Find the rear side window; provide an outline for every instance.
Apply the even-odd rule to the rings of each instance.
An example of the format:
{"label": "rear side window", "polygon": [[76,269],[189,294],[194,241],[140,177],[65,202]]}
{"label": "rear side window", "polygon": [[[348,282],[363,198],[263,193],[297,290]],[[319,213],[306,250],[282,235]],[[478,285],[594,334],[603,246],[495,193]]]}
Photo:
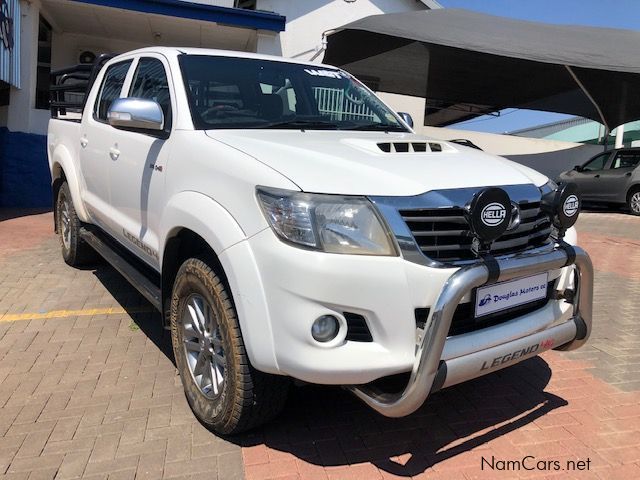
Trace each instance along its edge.
{"label": "rear side window", "polygon": [[171,125],[171,100],[166,72],[163,63],[159,60],[155,58],[141,58],[138,63],[133,79],[130,91],[128,96],[138,98],[153,100],[157,102],[161,107],[163,111],[165,122],[165,132],[170,131]]}
{"label": "rear side window", "polygon": [[626,152],[618,152],[615,157],[611,167],[612,169],[625,168],[635,168],[640,162],[640,152]]}
{"label": "rear side window", "polygon": [[127,73],[132,62],[133,61],[129,60],[112,65],[107,69],[96,104],[95,114],[97,119],[104,122],[107,122],[107,114],[110,107],[114,100],[120,98],[121,93]]}

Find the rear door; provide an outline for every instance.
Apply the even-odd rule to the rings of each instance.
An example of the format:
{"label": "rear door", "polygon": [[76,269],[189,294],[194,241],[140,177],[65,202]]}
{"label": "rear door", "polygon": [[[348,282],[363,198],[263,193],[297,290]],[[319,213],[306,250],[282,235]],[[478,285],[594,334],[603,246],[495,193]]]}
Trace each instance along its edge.
{"label": "rear door", "polygon": [[602,174],[608,166],[610,161],[611,151],[596,156],[583,165],[582,171],[576,171],[570,180],[577,184],[584,200],[602,200],[601,195],[602,190],[601,185],[601,178]]}
{"label": "rear door", "polygon": [[112,102],[120,97],[132,64],[132,60],[125,60],[108,66],[103,77],[94,101],[90,98],[85,109],[81,126],[80,153],[81,169],[84,181],[83,200],[88,209],[93,221],[107,231],[112,231],[111,220],[113,218],[109,185],[109,176],[113,162],[113,152],[109,150],[117,140],[113,140],[120,134],[107,123],[107,112]]}
{"label": "rear door", "polygon": [[640,151],[636,150],[621,150],[616,152],[608,168],[601,173],[599,185],[601,199],[613,202],[625,202],[629,184],[634,170],[640,164]]}
{"label": "rear door", "polygon": [[110,194],[117,224],[116,238],[126,245],[142,259],[155,268],[159,268],[159,229],[160,215],[162,207],[170,138],[175,108],[173,89],[169,81],[167,61],[161,55],[145,54],[132,67],[133,73],[122,96],[154,100],[161,106],[164,116],[164,131],[150,132],[117,130],[117,144],[111,146],[117,150],[117,158],[111,163],[110,182]]}

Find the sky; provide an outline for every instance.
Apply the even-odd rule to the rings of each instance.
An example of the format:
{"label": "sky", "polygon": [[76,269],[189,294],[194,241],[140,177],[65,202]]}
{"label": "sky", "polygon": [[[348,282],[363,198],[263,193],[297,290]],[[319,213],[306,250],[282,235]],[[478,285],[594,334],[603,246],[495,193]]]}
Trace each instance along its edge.
{"label": "sky", "polygon": [[[640,30],[640,0],[446,0],[437,0],[446,8],[460,8],[495,15],[527,20],[558,24],[568,24]],[[450,127],[496,133],[502,133],[532,126],[549,123],[571,117],[567,115],[511,109],[501,111],[500,117],[482,116]]]}

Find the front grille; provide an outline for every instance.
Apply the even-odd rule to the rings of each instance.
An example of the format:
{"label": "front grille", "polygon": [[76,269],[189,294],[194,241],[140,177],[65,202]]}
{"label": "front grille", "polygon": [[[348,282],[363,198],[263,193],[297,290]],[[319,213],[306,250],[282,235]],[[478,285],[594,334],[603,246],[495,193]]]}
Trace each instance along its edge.
{"label": "front grille", "polygon": [[[476,258],[471,249],[472,236],[462,208],[441,208],[400,210],[400,214],[412,233],[414,238],[420,249],[427,257],[442,262],[453,262],[471,260]],[[524,250],[542,245],[547,242],[551,232],[551,224],[547,215],[541,211],[539,202],[519,202],[521,223],[515,230],[507,231],[492,244],[491,253],[495,255],[501,255],[519,252]]]}

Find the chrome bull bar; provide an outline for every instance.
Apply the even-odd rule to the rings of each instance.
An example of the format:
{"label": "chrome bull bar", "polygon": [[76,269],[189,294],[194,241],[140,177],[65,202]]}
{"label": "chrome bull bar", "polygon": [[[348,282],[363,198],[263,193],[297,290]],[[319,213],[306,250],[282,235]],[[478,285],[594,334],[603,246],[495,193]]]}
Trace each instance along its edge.
{"label": "chrome bull bar", "polygon": [[[587,253],[580,248],[561,242],[548,252],[527,252],[507,258],[496,258],[490,264],[484,261],[460,268],[446,282],[435,304],[416,352],[416,356],[409,380],[403,391],[396,393],[383,392],[369,385],[345,387],[374,409],[387,417],[401,417],[411,414],[421,406],[432,392],[456,382],[447,381],[447,369],[455,369],[455,359],[451,362],[440,361],[455,310],[464,296],[473,289],[482,285],[514,279],[574,265],[576,271],[575,280],[574,311],[572,320],[547,330],[500,345],[494,348],[504,347],[502,352],[521,347],[524,339],[540,341],[543,332],[548,332],[557,339],[562,339],[564,345],[556,344],[558,349],[571,350],[578,348],[586,342],[591,331],[593,292],[593,266]],[[519,357],[523,359],[540,353],[552,345],[535,350],[532,354]],[[483,372],[477,372],[465,379],[481,376]]]}

